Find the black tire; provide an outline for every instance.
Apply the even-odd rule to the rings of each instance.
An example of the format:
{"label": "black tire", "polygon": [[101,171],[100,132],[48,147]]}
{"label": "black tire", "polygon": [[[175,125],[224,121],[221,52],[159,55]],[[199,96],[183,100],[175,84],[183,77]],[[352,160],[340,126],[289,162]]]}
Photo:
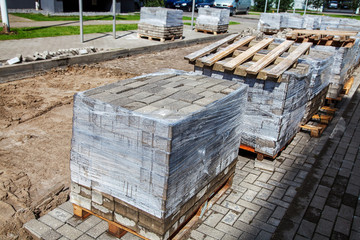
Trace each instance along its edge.
{"label": "black tire", "polygon": [[192,11],[192,7],[190,6],[188,6],[187,9],[188,12],[191,12]]}

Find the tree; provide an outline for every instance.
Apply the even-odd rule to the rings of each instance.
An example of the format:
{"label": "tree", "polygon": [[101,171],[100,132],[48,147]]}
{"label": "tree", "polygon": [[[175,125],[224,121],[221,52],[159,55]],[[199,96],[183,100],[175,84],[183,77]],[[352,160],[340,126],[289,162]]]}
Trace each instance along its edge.
{"label": "tree", "polygon": [[[255,11],[264,11],[265,7],[266,0],[254,0],[254,6],[253,6]],[[268,0],[267,5],[267,11],[270,11],[270,8],[273,6],[274,0]]]}
{"label": "tree", "polygon": [[352,0],[351,2],[351,6],[350,6],[353,11],[354,14],[356,11],[360,6],[360,0]]}
{"label": "tree", "polygon": [[[285,12],[289,9],[293,9],[292,8],[294,4],[294,0],[280,0],[280,12]],[[275,2],[275,3],[277,7],[278,1]]]}
{"label": "tree", "polygon": [[145,6],[148,7],[163,7],[164,5],[164,1],[162,0],[146,0],[145,2]]}
{"label": "tree", "polygon": [[308,0],[308,5],[313,7],[317,9],[319,11],[320,8],[324,5],[325,1],[326,0]]}

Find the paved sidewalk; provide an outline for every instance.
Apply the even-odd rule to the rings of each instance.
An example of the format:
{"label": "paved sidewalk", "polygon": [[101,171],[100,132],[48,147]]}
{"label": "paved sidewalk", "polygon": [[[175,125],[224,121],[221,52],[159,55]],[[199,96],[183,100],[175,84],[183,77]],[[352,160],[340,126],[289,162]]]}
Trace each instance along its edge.
{"label": "paved sidewalk", "polygon": [[[85,34],[84,37],[84,43],[80,43],[80,35],[65,36],[41,38],[28,39],[12,40],[0,41],[0,62],[14,57],[18,54],[22,54],[23,56],[32,55],[37,52],[52,51],[56,51],[60,49],[80,48],[92,46],[106,50],[121,49],[125,49],[158,45],[163,44],[159,41],[154,40],[142,39],[137,38],[137,31],[127,31],[117,32],[117,38],[114,40],[112,33],[107,33]],[[198,39],[210,37],[214,35],[192,31],[190,26],[184,24],[184,40]],[[249,24],[229,25],[229,32],[231,33],[240,32],[248,27],[256,27],[256,23]],[[175,41],[183,41],[178,39]],[[167,43],[172,41],[166,41]]]}
{"label": "paved sidewalk", "polygon": [[[271,239],[359,239],[360,229],[360,204],[359,200],[360,178],[360,91],[358,87],[360,82],[360,68],[351,91],[352,96],[344,98],[342,104],[346,105],[350,100],[348,107],[344,106],[338,112],[332,123],[320,138],[311,138],[308,133],[300,132],[279,156],[273,162],[275,169],[274,173],[256,168],[253,155],[242,154],[239,158],[232,187],[219,199],[205,215],[200,223],[191,232],[189,239],[196,240],[213,240],[260,239],[264,240]],[[65,236],[69,239],[116,239],[106,233],[107,223],[93,217],[83,221],[75,218],[72,214],[71,204],[66,203],[38,220],[32,220],[24,225],[32,232],[42,236],[46,239],[52,236]],[[140,239],[128,232],[122,239]]]}
{"label": "paved sidewalk", "polygon": [[275,238],[290,239],[330,239],[360,239],[360,200],[359,196],[360,190],[360,89],[358,89],[334,132],[334,136],[330,138],[327,144],[316,161],[312,173],[305,181],[297,197],[289,209],[279,227]]}

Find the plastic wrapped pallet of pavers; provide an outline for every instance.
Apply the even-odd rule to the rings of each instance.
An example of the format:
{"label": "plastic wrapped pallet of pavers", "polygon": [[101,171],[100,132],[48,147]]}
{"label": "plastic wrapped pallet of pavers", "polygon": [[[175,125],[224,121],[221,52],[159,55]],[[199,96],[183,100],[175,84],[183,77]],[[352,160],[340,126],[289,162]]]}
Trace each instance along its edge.
{"label": "plastic wrapped pallet of pavers", "polygon": [[317,51],[312,49],[311,54],[302,56],[298,60],[299,63],[307,64],[311,73],[309,88],[308,100],[306,104],[306,110],[305,114],[301,123],[303,124],[307,122],[320,108],[324,106],[328,89],[330,83],[329,79],[331,79],[332,73],[332,68],[334,61],[334,53],[329,52]]}
{"label": "plastic wrapped pallet of pavers", "polygon": [[240,142],[247,96],[247,86],[234,82],[181,72],[173,72],[147,75],[122,81],[76,94],[74,100],[73,130],[70,165],[72,186],[71,197],[72,202],[99,215],[126,227],[149,239],[166,239],[194,213],[196,206],[207,197],[234,172]]}
{"label": "plastic wrapped pallet of pavers", "polygon": [[215,32],[226,32],[228,29],[230,10],[228,9],[206,8],[199,8],[198,13],[198,18],[197,16],[195,28],[199,30],[203,30]]}
{"label": "plastic wrapped pallet of pavers", "polygon": [[353,70],[359,63],[360,51],[359,52],[360,44],[360,37],[356,37],[355,41],[352,47],[339,47],[325,46],[319,45],[313,46],[313,49],[334,54],[334,59],[332,67],[332,73],[330,77],[330,84],[328,93],[327,97],[332,98],[337,98],[342,90],[344,83],[350,76]]}
{"label": "plastic wrapped pallet of pavers", "polygon": [[169,9],[157,7],[142,7],[140,13],[140,20],[138,26],[138,32],[140,35],[144,35],[152,37],[164,38],[175,37],[181,37],[183,34],[183,23],[182,19],[183,11],[179,10]]}
{"label": "plastic wrapped pallet of pavers", "polygon": [[295,29],[299,29],[303,28],[304,20],[301,16],[300,14],[286,13],[262,13],[259,20],[258,25],[258,30],[267,33],[275,33],[284,29],[289,28]]}
{"label": "plastic wrapped pallet of pavers", "polygon": [[[296,67],[291,68],[283,73],[280,81],[269,79],[266,80],[258,79],[253,75],[240,76],[235,73],[227,71],[217,71],[212,67],[202,66],[204,67],[195,66],[195,72],[217,78],[230,80],[243,83],[249,86],[248,95],[248,106],[245,115],[241,144],[254,148],[256,152],[269,156],[275,156],[292,138],[299,130],[300,123],[302,122],[307,112],[312,112],[319,109],[323,102],[319,102],[315,97],[321,96],[319,101],[324,98],[323,94],[327,89],[329,77],[334,58],[333,53],[314,53],[313,55],[311,50],[309,56],[301,56]],[[273,43],[278,44],[283,43],[283,39],[275,39]],[[307,104],[314,101],[317,104]]]}
{"label": "plastic wrapped pallet of pavers", "polygon": [[342,18],[338,18],[323,16],[322,19],[320,27],[321,30],[341,30],[356,31],[360,32],[360,21],[355,19]]}
{"label": "plastic wrapped pallet of pavers", "polygon": [[248,103],[244,118],[244,124],[241,129],[242,131],[242,137],[241,144],[254,148],[256,152],[269,156],[275,156],[299,130],[299,124],[304,116],[306,108],[305,106],[308,99],[308,91],[311,74],[307,69],[303,69],[303,64],[299,64],[296,69],[291,69],[282,74],[282,81],[278,82],[267,80],[263,80],[257,79],[251,76],[243,77],[235,75],[204,68],[203,74],[214,77],[233,81],[245,84],[249,86],[248,93]]}

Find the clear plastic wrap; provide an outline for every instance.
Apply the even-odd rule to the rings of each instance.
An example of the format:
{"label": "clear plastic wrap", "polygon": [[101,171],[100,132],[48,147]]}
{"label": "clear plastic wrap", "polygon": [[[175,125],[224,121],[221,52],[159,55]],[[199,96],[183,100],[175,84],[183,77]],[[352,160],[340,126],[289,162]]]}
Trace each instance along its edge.
{"label": "clear plastic wrap", "polygon": [[356,36],[353,46],[349,48],[341,47],[337,47],[317,45],[313,46],[314,51],[315,50],[334,54],[334,60],[331,69],[331,73],[329,79],[330,85],[328,95],[328,97],[333,98],[337,98],[337,97],[342,89],[344,83],[348,78],[354,67],[359,63],[360,53],[360,38]]}
{"label": "clear plastic wrap", "polygon": [[182,19],[183,11],[181,10],[169,9],[157,7],[142,7],[140,11],[140,23],[151,24],[149,25],[168,27],[173,27],[182,26],[183,24]]}
{"label": "clear plastic wrap", "polygon": [[358,20],[346,18],[339,18],[324,16],[317,16],[309,15],[301,16],[300,14],[286,13],[262,13],[259,20],[258,25],[258,30],[265,32],[275,31],[279,31],[287,28],[298,29],[303,29],[318,30],[316,29],[325,30],[341,30],[360,31],[360,21]]}
{"label": "clear plastic wrap", "polygon": [[276,82],[269,80],[260,80],[250,76],[244,77],[222,72],[214,71],[208,68],[203,68],[203,74],[220,79],[225,79],[245,84],[249,86],[248,93],[248,105],[245,113],[243,125],[241,129],[242,133],[241,143],[248,146],[254,147],[257,152],[272,156],[276,155],[280,150],[296,133],[299,129],[299,125],[305,113],[305,106],[308,99],[308,88],[311,76],[311,72],[302,73],[302,70],[293,69],[284,73],[282,82]]}
{"label": "clear plastic wrap", "polygon": [[[74,100],[73,134],[70,165],[72,181],[86,187],[108,194],[156,217],[163,219],[179,210],[182,204],[198,193],[212,179],[236,159],[241,136],[241,130],[247,95],[247,86],[227,81],[174,71],[160,72],[122,81],[76,94]],[[72,201],[77,202],[73,196]]]}
{"label": "clear plastic wrap", "polygon": [[230,10],[228,9],[207,8],[206,8],[199,8],[198,12],[198,16],[196,20],[196,24],[199,25],[211,25],[215,26],[222,25],[227,25],[229,24],[229,20]]}

